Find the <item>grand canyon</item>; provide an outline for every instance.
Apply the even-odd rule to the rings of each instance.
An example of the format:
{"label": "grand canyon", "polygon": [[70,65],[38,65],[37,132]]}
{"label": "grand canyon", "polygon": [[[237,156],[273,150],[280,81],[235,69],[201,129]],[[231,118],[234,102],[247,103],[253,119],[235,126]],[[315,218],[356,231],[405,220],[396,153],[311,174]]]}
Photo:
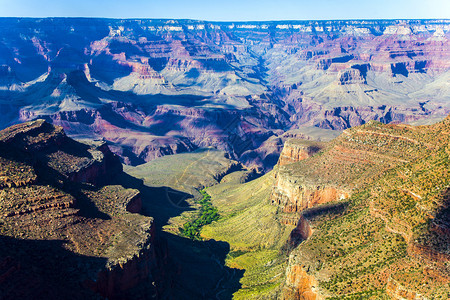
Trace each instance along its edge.
{"label": "grand canyon", "polygon": [[221,22],[166,19],[34,18],[0,18],[0,293],[0,299],[332,299],[450,299],[449,147],[450,143],[450,20],[372,20]]}

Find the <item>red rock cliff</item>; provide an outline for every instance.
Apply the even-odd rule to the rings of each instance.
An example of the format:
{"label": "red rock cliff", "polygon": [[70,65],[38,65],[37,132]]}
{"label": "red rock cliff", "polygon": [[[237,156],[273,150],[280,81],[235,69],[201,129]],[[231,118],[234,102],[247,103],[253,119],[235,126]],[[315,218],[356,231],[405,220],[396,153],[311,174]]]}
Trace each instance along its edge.
{"label": "red rock cliff", "polygon": [[311,156],[319,151],[323,148],[323,143],[305,140],[297,139],[290,139],[285,142],[283,149],[281,153],[278,161],[278,165],[281,166],[296,162],[307,158]]}
{"label": "red rock cliff", "polygon": [[310,182],[306,181],[303,182],[296,178],[283,173],[276,174],[275,183],[270,197],[272,204],[280,207],[283,211],[288,213],[299,212],[307,208],[313,207],[319,204],[323,204],[329,202],[344,199],[349,196],[349,192],[333,184],[330,185]]}
{"label": "red rock cliff", "polygon": [[281,299],[286,300],[316,300],[321,299],[316,291],[317,283],[314,277],[310,275],[305,271],[303,266],[299,264],[290,264],[286,270],[286,281],[283,290]]}

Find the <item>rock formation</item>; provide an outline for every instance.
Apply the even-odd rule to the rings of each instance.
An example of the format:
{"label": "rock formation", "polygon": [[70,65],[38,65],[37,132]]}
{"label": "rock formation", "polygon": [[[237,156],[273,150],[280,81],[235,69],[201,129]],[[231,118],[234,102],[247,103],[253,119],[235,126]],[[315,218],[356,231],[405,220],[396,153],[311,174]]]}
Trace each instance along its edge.
{"label": "rock formation", "polygon": [[[77,142],[67,137],[61,127],[55,127],[41,119],[8,128],[0,132],[0,286],[1,299],[34,298],[61,299],[87,298],[130,299],[136,297],[158,296],[162,289],[161,269],[163,261],[158,255],[164,249],[158,249],[152,217],[140,215],[142,204],[138,190],[124,188],[119,185],[106,185],[123,170],[118,157],[111,153],[104,143],[89,145]],[[145,294],[134,288],[145,286]]]}
{"label": "rock formation", "polygon": [[285,287],[284,285],[283,295],[282,299],[291,300],[313,300],[320,299],[315,291],[315,287],[317,284],[316,280],[311,276],[306,273],[300,265],[295,264],[291,264],[287,269],[286,274],[287,277]]}
{"label": "rock formation", "polygon": [[287,131],[300,128],[317,127],[334,130],[342,130],[374,120],[384,122],[411,122],[442,118],[450,111],[447,86],[449,70],[449,20],[376,20],[245,22],[210,22],[186,20],[131,20],[50,18],[46,19],[12,19],[0,19],[0,36],[2,56],[0,63],[0,127],[40,118],[62,126],[70,136],[105,139],[126,164],[139,165],[161,156],[191,151],[203,147],[213,147],[227,152],[230,157],[247,165],[270,170],[275,164],[282,147],[275,142]]}
{"label": "rock formation", "polygon": [[281,166],[299,161],[307,158],[311,156],[316,153],[323,148],[324,144],[317,142],[312,142],[307,140],[293,139],[288,139],[284,144],[284,146],[278,161],[278,165]]}

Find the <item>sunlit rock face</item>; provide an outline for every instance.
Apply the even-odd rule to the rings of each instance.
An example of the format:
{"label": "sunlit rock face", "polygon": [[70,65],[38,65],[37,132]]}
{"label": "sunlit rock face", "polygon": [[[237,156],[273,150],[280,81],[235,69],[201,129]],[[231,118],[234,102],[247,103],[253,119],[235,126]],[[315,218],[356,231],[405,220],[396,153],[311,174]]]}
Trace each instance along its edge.
{"label": "sunlit rock face", "polygon": [[270,169],[276,162],[282,147],[273,142],[287,131],[312,127],[340,131],[375,119],[385,123],[436,120],[450,111],[448,86],[450,65],[449,36],[450,24],[448,20],[312,21],[224,23],[182,20],[51,19],[0,19],[0,127],[40,118],[62,126],[69,135],[84,138],[104,138],[125,163],[134,165],[146,162],[160,156],[195,150],[201,147],[214,147],[227,152],[230,157],[249,165]]}
{"label": "sunlit rock face", "polygon": [[[372,121],[366,124],[345,130],[338,138],[326,143],[319,143],[323,148],[308,157],[298,154],[317,142],[293,139],[286,142],[273,175],[274,179],[270,199],[272,204],[278,207],[281,223],[295,226],[284,248],[291,249],[282,294],[282,299],[322,299],[332,297],[342,298],[347,294],[360,293],[372,297],[370,285],[380,287],[376,298],[386,297],[390,299],[415,299],[448,298],[449,268],[449,199],[450,191],[448,187],[449,145],[450,116],[442,121],[429,126],[415,126],[403,124],[384,124]],[[398,241],[400,248],[384,252],[373,249],[384,249]],[[380,265],[380,269],[361,264],[365,257],[373,264]],[[341,286],[342,274],[351,274]],[[384,235],[366,234],[371,231]],[[358,245],[351,241],[353,236]],[[390,251],[395,255],[386,254]]]}

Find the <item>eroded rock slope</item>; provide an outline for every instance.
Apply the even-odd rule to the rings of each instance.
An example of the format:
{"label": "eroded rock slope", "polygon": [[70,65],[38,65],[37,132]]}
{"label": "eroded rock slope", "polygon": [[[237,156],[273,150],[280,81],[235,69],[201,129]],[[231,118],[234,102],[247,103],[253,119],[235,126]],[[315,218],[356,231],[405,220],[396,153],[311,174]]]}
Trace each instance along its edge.
{"label": "eroded rock slope", "polygon": [[373,122],[347,130],[338,138],[330,142],[319,152],[313,156],[293,163],[277,167],[271,202],[280,208],[281,220],[297,220],[297,228],[291,233],[290,242],[294,249],[290,254],[283,294],[283,299],[318,299],[332,297],[356,296],[371,299],[379,299],[385,297],[393,299],[447,299],[449,294],[450,271],[448,267],[450,238],[448,218],[449,152],[449,116],[444,121],[430,126],[389,125]]}
{"label": "eroded rock slope", "polygon": [[142,204],[138,190],[124,188],[119,185],[108,185],[112,178],[122,172],[122,166],[118,157],[112,153],[104,143],[82,144],[67,137],[61,127],[56,127],[42,120],[38,120],[17,125],[0,131],[0,293],[2,299],[73,299],[88,298],[130,299],[156,297],[163,294],[162,268],[163,260],[156,254],[162,252],[156,244],[155,229],[152,218],[140,215]]}

